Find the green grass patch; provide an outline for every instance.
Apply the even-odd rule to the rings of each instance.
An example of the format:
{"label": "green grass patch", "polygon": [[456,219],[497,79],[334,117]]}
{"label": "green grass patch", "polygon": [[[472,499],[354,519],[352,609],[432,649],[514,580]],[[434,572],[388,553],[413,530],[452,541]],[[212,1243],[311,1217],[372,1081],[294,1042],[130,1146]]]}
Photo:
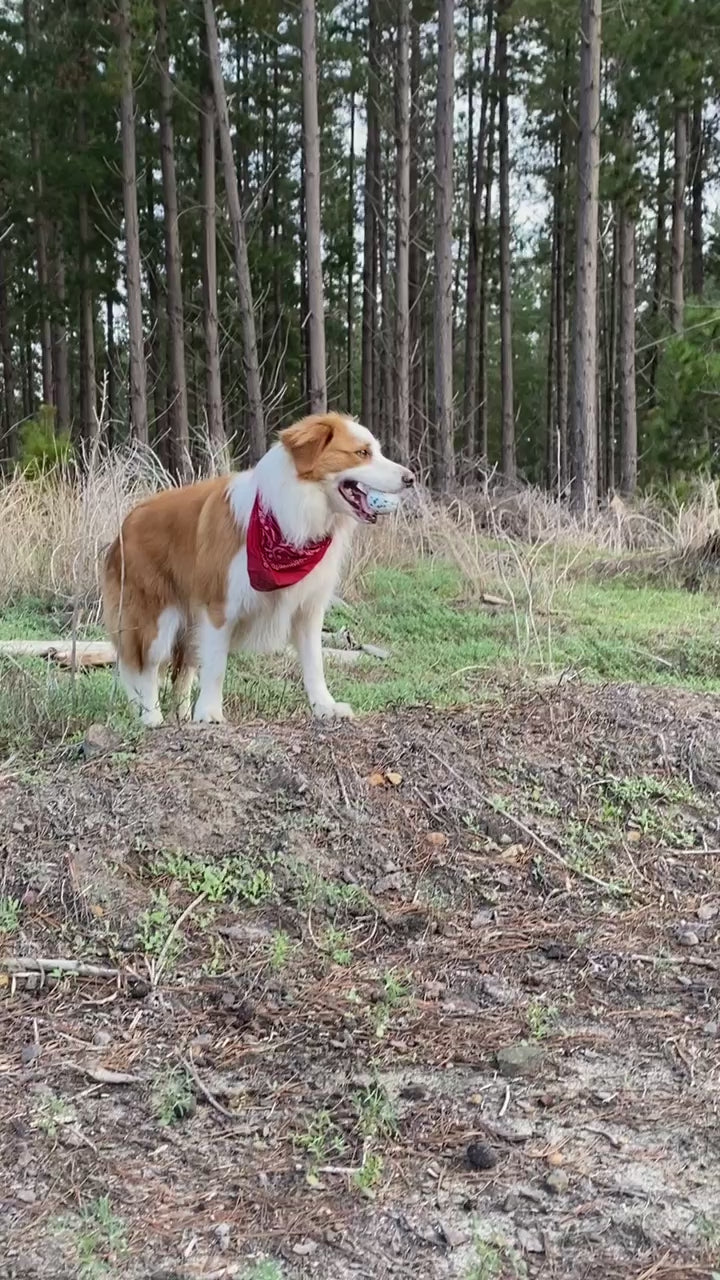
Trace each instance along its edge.
{"label": "green grass patch", "polygon": [[[551,613],[543,612],[542,600],[548,597],[547,583],[538,582],[537,599],[529,609],[526,591],[517,591],[515,607],[491,608],[476,604],[464,594],[461,576],[448,566],[424,564],[410,570],[378,570],[366,575],[364,598],[349,611],[335,611],[329,625],[348,625],[359,639],[388,648],[387,661],[367,657],[350,670],[328,662],[328,680],[335,696],[365,713],[415,705],[464,706],[492,697],[498,681],[573,668],[586,680],[665,684],[710,691],[720,690],[720,630],[714,596],[619,581],[599,582],[581,581],[553,592]],[[111,671],[80,672],[75,679],[40,660],[0,659],[0,752],[35,750],[47,743],[70,740],[92,722],[111,720],[123,731],[128,731],[134,720]],[[306,709],[296,664],[288,656],[232,656],[226,686],[226,708],[230,719],[283,718]],[[0,638],[53,638],[63,633],[56,614],[41,602],[30,600],[5,610],[0,628]]]}

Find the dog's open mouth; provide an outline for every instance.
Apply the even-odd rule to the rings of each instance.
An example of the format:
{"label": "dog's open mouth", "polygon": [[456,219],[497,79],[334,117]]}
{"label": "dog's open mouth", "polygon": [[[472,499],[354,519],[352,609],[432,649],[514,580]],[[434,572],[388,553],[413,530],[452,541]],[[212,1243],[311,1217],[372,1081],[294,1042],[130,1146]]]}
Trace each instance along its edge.
{"label": "dog's open mouth", "polygon": [[374,523],[378,520],[376,513],[371,510],[368,503],[366,490],[358,483],[351,479],[344,479],[339,486],[339,491],[360,521],[367,523]]}

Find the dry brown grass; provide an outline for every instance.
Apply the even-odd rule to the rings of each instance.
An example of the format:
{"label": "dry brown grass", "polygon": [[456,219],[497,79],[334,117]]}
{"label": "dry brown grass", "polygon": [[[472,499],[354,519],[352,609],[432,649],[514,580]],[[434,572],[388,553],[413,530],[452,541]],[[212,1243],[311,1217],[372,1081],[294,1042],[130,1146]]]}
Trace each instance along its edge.
{"label": "dry brown grass", "polygon": [[[422,491],[398,513],[357,540],[343,591],[350,596],[360,590],[364,574],[376,566],[409,568],[421,561],[454,565],[470,595],[502,587],[513,596],[536,598],[539,589],[546,598],[577,564],[595,558],[659,553],[664,557],[685,556],[694,548],[702,548],[720,529],[720,505],[715,485],[699,483],[692,501],[671,508],[650,497],[629,505],[616,498],[590,522],[579,522],[565,506],[535,488],[504,496],[469,490],[442,504]],[[81,472],[36,480],[18,474],[0,486],[0,605],[31,596],[81,608],[88,617],[98,605],[98,563],[104,547],[111,541],[126,511],[143,496],[172,482],[152,452],[135,448],[96,458]]]}

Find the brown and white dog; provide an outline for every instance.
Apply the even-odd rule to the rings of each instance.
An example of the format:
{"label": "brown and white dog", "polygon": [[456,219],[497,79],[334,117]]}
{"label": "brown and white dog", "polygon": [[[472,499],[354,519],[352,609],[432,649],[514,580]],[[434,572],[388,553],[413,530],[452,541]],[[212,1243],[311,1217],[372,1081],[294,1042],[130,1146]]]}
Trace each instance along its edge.
{"label": "brown and white dog", "polygon": [[326,685],[321,646],[322,619],[336,587],[355,522],[372,524],[376,519],[366,499],[369,488],[395,494],[414,482],[408,469],[385,458],[371,432],[348,416],[332,413],[311,416],[281,432],[279,440],[253,469],[162,492],[140,503],[128,515],[106,557],[102,583],[105,624],[117,647],[119,679],[146,726],[162,724],[158,678],[164,665],[172,663],[178,717],[189,719],[196,663],[200,685],[193,719],[220,723],[226,662],[230,649],[270,652],[283,649],[290,639],[299,655],[305,689],[314,714],[321,718],[351,717],[352,708],[333,699]]}

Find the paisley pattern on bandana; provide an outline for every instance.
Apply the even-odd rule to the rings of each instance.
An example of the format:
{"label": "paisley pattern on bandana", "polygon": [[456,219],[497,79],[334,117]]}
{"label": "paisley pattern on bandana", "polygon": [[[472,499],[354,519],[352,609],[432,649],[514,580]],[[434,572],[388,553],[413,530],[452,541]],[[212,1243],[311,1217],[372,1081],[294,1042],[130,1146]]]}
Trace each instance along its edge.
{"label": "paisley pattern on bandana", "polygon": [[249,579],[253,589],[259,592],[270,592],[296,584],[309,574],[323,558],[331,543],[331,536],[299,547],[286,541],[273,514],[262,506],[258,495],[255,500],[247,530],[247,559]]}

